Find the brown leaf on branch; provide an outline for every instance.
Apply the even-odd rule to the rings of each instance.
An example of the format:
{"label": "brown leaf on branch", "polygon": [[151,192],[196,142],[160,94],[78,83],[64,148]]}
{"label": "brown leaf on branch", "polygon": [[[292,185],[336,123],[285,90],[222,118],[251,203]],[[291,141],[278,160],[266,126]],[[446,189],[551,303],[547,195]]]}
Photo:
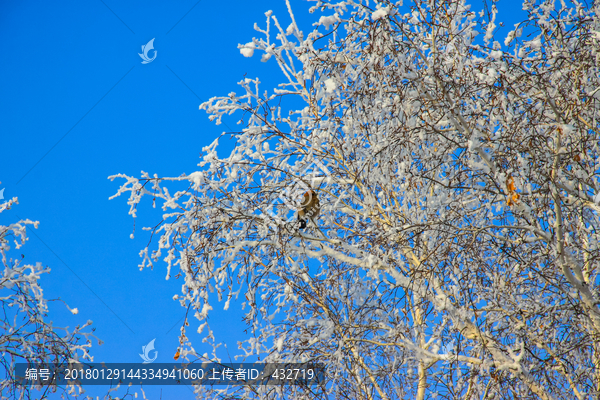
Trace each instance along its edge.
{"label": "brown leaf on branch", "polygon": [[516,186],[514,182],[514,178],[513,177],[509,175],[506,181],[506,184],[508,192],[509,192],[507,198],[507,205],[510,206],[518,203],[519,195],[516,191]]}

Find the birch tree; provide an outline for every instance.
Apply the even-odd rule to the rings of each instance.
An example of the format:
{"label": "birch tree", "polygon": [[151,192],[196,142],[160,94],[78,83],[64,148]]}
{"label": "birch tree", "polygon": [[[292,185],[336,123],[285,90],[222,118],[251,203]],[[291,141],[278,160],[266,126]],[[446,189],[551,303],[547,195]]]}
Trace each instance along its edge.
{"label": "birch tree", "polygon": [[[141,251],[141,269],[165,261],[167,278],[181,278],[183,290],[175,296],[190,318],[181,327],[182,358],[216,360],[220,340],[212,331],[207,317],[233,306],[244,307],[249,336],[240,339],[238,356],[270,362],[322,362],[328,367],[325,387],[243,387],[235,398],[346,399],[592,399],[600,395],[599,220],[599,165],[600,27],[598,3],[526,0],[521,4],[528,18],[505,30],[496,18],[502,3],[487,3],[476,13],[465,0],[409,2],[317,1],[310,11],[322,13],[307,34],[299,29],[288,1],[288,26],[269,11],[257,37],[238,47],[244,57],[260,52],[263,60],[278,63],[282,84],[267,91],[257,78],[240,80],[240,92],[213,98],[199,106],[217,123],[237,120],[241,130],[222,134],[237,143],[230,155],[219,154],[218,139],[204,149],[198,171],[176,177],[113,175],[126,180],[114,197],[129,193],[130,214],[136,217],[137,206],[145,196],[162,203],[162,222],[149,230],[160,238]],[[296,220],[304,195],[312,189],[320,200],[320,215],[301,230]],[[189,323],[215,347],[213,354],[198,355],[186,334]],[[198,397],[219,398],[224,392],[198,387]]]}

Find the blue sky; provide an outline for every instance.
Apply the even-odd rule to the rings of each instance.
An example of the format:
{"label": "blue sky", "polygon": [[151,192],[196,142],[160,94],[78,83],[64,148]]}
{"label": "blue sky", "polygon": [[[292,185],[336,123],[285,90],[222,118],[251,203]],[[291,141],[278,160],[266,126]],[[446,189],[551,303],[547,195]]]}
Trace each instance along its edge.
{"label": "blue sky", "polygon": [[[0,184],[6,198],[19,197],[19,205],[0,216],[0,225],[24,218],[40,221],[39,230],[28,229],[29,243],[21,249],[27,263],[41,262],[52,269],[41,281],[46,299],[61,298],[80,313],[73,316],[61,303],[51,303],[50,312],[57,326],[73,326],[93,319],[96,335],[106,343],[99,347],[95,342],[92,352],[97,362],[139,362],[142,347],[155,337],[159,363],[170,361],[177,348],[179,325],[185,311],[171,297],[180,291],[181,281],[165,279],[165,265],[159,262],[153,270],[138,271],[139,253],[150,237],[140,229],[160,222],[161,210],[148,207],[139,212],[135,240],[128,239],[133,227],[125,196],[109,201],[123,181],[110,181],[106,177],[118,173],[139,176],[141,170],[161,176],[175,176],[196,171],[201,149],[212,142],[227,127],[214,125],[198,107],[201,102],[239,89],[235,83],[245,77],[260,77],[264,88],[272,88],[280,75],[276,62],[260,63],[260,54],[248,59],[241,56],[236,44],[249,42],[256,33],[252,24],[264,25],[264,12],[272,8],[285,28],[289,23],[284,1],[128,1],[97,0],[80,2],[3,1],[0,16],[1,87]],[[234,353],[237,340],[245,338],[239,312],[232,309],[226,313],[217,309],[210,318],[217,336],[225,337]],[[307,13],[309,2],[291,1],[301,30],[308,34],[314,17]],[[150,388],[150,395],[162,393],[162,398],[192,398],[192,393],[183,387]],[[153,37],[157,58],[151,63],[142,65],[138,52]],[[195,346],[199,354],[209,350],[196,340]],[[101,388],[90,388],[89,393],[102,394]]]}

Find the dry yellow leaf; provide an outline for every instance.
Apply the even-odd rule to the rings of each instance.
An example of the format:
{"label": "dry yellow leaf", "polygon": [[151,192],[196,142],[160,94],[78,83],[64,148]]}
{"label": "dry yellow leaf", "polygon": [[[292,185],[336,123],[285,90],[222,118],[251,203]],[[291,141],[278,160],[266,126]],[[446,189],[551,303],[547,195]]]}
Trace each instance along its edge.
{"label": "dry yellow leaf", "polygon": [[516,193],[511,194],[513,195],[508,196],[507,201],[507,205],[511,206],[509,205],[515,204],[517,203],[520,196]]}
{"label": "dry yellow leaf", "polygon": [[506,185],[508,190],[507,203],[509,206],[517,203],[520,196],[516,192],[516,186],[514,182],[514,179],[509,175],[506,181]]}
{"label": "dry yellow leaf", "polygon": [[514,179],[509,174],[509,177],[507,179],[506,184],[509,191],[510,192],[514,192],[516,189],[515,182],[514,184]]}

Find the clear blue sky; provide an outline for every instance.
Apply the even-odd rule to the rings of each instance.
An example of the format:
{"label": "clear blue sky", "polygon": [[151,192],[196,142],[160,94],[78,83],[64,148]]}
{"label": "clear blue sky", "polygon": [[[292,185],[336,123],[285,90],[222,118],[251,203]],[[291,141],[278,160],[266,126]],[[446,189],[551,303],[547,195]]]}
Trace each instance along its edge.
{"label": "clear blue sky", "polygon": [[[171,297],[180,292],[181,280],[165,280],[166,268],[159,262],[154,270],[138,271],[139,253],[150,237],[140,229],[160,222],[161,209],[144,208],[139,212],[135,240],[128,239],[133,226],[125,196],[109,201],[123,181],[108,181],[107,176],[118,173],[139,176],[141,170],[161,176],[174,176],[195,171],[201,150],[227,128],[214,125],[198,107],[201,102],[239,89],[236,82],[247,76],[260,78],[270,90],[281,76],[274,60],[262,64],[258,52],[252,59],[241,56],[236,46],[261,34],[252,30],[255,22],[264,27],[264,12],[272,8],[285,28],[289,23],[284,1],[136,1],[93,0],[60,2],[9,1],[0,5],[0,86],[3,90],[0,99],[0,186],[6,198],[19,197],[19,205],[0,216],[2,225],[23,218],[40,221],[39,230],[28,229],[29,243],[21,249],[27,263],[41,262],[53,270],[41,280],[46,298],[60,298],[80,312],[72,316],[60,302],[49,305],[56,326],[73,326],[93,319],[96,335],[106,343],[99,347],[95,342],[92,352],[97,362],[140,362],[141,347],[156,337],[157,363],[170,361],[177,347],[180,321],[185,311]],[[234,354],[237,340],[245,338],[239,312],[232,307],[228,312],[215,310],[210,318],[217,336],[225,336]],[[315,18],[306,12],[312,3],[296,0],[291,1],[301,30],[308,33]],[[153,38],[157,57],[151,64],[141,64],[141,46]],[[184,388],[162,387],[162,399],[194,397]],[[195,349],[200,353],[211,350],[195,340]],[[160,387],[148,390],[155,399],[160,393]],[[91,394],[103,394],[100,388],[89,388]],[[194,321],[188,330],[195,331]]]}

